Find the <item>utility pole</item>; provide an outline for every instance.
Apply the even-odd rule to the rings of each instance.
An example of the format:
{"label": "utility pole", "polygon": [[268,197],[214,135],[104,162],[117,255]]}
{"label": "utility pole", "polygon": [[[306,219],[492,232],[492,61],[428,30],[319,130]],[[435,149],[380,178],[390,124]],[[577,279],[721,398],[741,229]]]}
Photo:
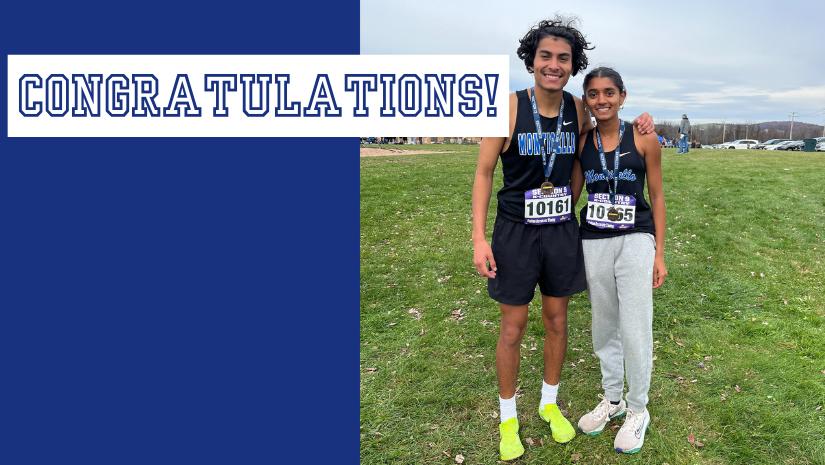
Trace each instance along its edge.
{"label": "utility pole", "polygon": [[792,138],[793,124],[794,120],[796,116],[798,116],[799,115],[795,112],[791,112],[790,116],[791,118],[791,122],[789,139],[794,139]]}
{"label": "utility pole", "polygon": [[726,125],[726,124],[725,120],[723,120],[723,132],[722,143],[726,142],[725,141]]}

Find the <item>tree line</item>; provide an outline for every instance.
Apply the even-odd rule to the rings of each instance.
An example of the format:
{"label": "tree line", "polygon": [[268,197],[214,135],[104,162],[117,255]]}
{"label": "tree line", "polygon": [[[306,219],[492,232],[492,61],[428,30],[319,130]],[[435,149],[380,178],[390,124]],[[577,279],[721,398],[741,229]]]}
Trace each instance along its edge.
{"label": "tree line", "polygon": [[[690,140],[699,142],[704,145],[728,142],[740,139],[753,139],[762,142],[772,139],[788,139],[799,140],[825,136],[825,126],[795,121],[791,133],[791,121],[753,122],[747,121],[743,123],[713,123],[691,124],[691,131]],[[670,140],[679,138],[679,122],[661,120],[656,123],[656,131],[658,135]]]}

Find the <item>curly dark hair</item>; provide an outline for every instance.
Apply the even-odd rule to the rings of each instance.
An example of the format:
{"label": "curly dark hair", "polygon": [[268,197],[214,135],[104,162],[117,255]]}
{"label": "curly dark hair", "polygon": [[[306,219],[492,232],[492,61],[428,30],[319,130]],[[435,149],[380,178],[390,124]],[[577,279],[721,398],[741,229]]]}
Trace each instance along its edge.
{"label": "curly dark hair", "polygon": [[539,42],[547,36],[557,37],[565,40],[571,47],[573,64],[572,73],[573,77],[580,71],[586,69],[588,65],[588,60],[584,50],[592,50],[596,47],[586,41],[585,37],[577,28],[580,20],[574,16],[564,16],[557,14],[551,19],[541,21],[530,29],[520,41],[520,45],[517,50],[517,56],[523,61],[529,73],[533,73],[532,69]]}

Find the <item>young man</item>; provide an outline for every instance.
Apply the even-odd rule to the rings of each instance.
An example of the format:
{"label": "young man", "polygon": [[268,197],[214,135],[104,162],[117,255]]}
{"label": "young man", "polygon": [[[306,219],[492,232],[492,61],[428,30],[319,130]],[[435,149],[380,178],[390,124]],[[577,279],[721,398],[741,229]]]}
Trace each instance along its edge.
{"label": "young man", "polygon": [[[561,371],[567,348],[567,309],[570,296],[585,290],[584,260],[578,224],[573,209],[579,196],[570,189],[571,174],[580,177],[581,171],[576,160],[577,138],[594,126],[581,100],[562,90],[569,79],[588,66],[585,50],[593,49],[576,27],[576,20],[557,16],[535,26],[521,39],[517,54],[536,81],[533,88],[511,94],[509,99],[510,137],[483,138],[473,190],[473,223],[474,263],[480,275],[488,278],[488,294],[500,305],[501,323],[496,351],[496,358],[501,414],[501,459],[508,460],[518,457],[525,452],[518,435],[515,395],[520,356],[519,346],[526,330],[528,307],[538,283],[542,296],[542,319],[545,329],[544,354],[544,379],[539,410],[540,417],[549,424],[554,440],[563,443],[572,440],[576,431],[555,405]],[[498,193],[498,205],[491,248],[485,238],[487,213],[492,192],[493,173],[499,156],[502,162],[504,185]],[[654,132],[652,118],[646,112],[634,122],[642,133]]]}

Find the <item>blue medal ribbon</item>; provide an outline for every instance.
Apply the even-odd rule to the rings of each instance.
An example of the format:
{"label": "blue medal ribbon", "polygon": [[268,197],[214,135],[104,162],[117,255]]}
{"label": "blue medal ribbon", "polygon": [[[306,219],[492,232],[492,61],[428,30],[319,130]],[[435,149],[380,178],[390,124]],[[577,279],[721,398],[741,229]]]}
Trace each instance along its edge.
{"label": "blue medal ribbon", "polygon": [[537,133],[540,140],[540,148],[542,159],[542,165],[546,179],[549,180],[554,164],[557,153],[560,151],[560,136],[562,124],[564,105],[564,95],[562,95],[555,136],[555,141],[551,144],[551,156],[548,165],[546,158],[546,153],[545,138],[547,135],[542,133],[539,114],[535,97],[535,89],[531,88],[531,100],[533,115]]}
{"label": "blue medal ribbon", "polygon": [[617,190],[619,170],[620,146],[624,130],[624,121],[620,119],[619,138],[615,152],[613,178],[613,186],[610,185],[610,173],[607,169],[605,155],[599,132],[597,127],[595,132],[598,146],[599,154],[605,180],[608,184],[611,204],[615,204],[615,195]]}

